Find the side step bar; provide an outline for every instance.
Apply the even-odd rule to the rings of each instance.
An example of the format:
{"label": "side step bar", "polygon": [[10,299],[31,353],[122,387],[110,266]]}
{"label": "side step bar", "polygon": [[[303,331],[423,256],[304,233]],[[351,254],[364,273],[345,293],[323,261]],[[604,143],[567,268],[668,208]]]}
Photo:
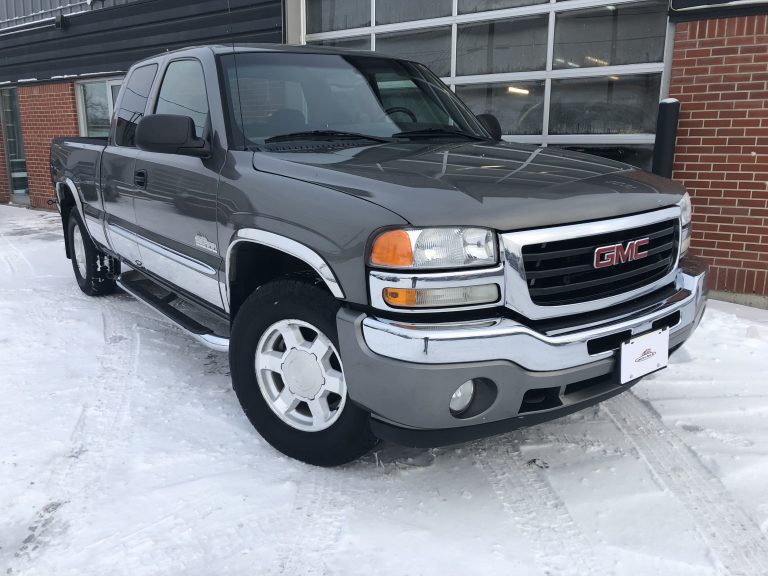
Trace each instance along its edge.
{"label": "side step bar", "polygon": [[174,293],[162,298],[153,294],[141,284],[145,277],[135,272],[129,271],[120,275],[117,280],[117,285],[127,293],[156,311],[206,347],[219,352],[228,352],[229,346],[229,339],[215,334],[211,329],[201,324],[170,304],[177,298]]}

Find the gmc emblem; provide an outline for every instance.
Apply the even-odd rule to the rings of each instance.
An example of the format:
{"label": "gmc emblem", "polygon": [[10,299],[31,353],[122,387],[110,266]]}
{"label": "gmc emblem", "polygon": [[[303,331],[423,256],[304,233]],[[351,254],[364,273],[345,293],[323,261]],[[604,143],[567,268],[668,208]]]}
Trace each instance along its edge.
{"label": "gmc emblem", "polygon": [[594,268],[598,269],[643,259],[648,256],[648,251],[642,249],[649,244],[649,237],[631,241],[625,246],[621,244],[606,246],[597,248],[594,253]]}

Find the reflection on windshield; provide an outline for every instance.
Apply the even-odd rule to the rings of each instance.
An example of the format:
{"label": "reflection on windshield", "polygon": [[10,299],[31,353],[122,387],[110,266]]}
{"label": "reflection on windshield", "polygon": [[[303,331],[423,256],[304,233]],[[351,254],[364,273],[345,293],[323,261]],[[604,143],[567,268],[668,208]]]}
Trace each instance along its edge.
{"label": "reflection on windshield", "polygon": [[243,52],[222,57],[227,87],[233,132],[248,144],[262,145],[267,141],[282,141],[290,138],[285,135],[305,136],[309,133],[329,139],[355,136],[387,139],[412,133],[421,137],[452,137],[458,134],[485,139],[488,135],[468,108],[448,89],[446,85],[423,65],[373,56],[268,52]]}

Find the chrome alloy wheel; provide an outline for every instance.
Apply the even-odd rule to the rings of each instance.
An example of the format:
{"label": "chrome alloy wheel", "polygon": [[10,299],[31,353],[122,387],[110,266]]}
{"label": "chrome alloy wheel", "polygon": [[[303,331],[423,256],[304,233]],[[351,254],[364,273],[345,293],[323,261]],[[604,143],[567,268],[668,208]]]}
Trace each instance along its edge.
{"label": "chrome alloy wheel", "polygon": [[75,225],[73,229],[73,244],[74,252],[73,256],[77,265],[78,270],[82,278],[86,278],[86,253],[84,240],[79,225]]}
{"label": "chrome alloy wheel", "polygon": [[322,431],[334,424],[341,414],[345,404],[347,392],[340,356],[330,339],[309,323],[294,318],[273,323],[264,333],[258,343],[255,360],[256,376],[261,393],[271,409],[281,420],[297,430],[312,432]]}

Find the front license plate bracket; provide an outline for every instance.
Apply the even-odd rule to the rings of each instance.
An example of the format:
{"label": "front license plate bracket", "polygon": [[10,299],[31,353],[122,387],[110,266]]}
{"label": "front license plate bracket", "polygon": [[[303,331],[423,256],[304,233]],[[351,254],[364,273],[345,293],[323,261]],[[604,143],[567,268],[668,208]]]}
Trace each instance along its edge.
{"label": "front license plate bracket", "polygon": [[669,329],[665,328],[636,336],[622,343],[619,354],[620,372],[620,381],[622,385],[667,367],[669,359]]}

